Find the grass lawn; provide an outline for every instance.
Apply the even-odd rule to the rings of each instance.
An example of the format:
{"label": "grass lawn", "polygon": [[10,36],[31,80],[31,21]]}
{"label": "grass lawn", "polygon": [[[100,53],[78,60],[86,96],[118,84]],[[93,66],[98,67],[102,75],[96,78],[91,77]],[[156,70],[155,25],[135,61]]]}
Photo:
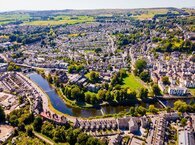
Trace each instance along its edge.
{"label": "grass lawn", "polygon": [[179,42],[175,41],[174,40],[173,44],[175,47],[180,47],[183,41],[180,40]]}
{"label": "grass lawn", "polygon": [[124,88],[128,87],[132,90],[137,90],[144,87],[141,83],[140,81],[142,81],[140,79],[132,74],[129,74],[128,77],[124,78],[122,87]]}

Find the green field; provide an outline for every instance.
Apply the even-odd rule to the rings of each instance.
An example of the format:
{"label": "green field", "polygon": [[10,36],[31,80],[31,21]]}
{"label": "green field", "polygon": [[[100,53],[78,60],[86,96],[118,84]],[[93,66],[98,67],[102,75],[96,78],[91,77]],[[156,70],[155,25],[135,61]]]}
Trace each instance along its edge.
{"label": "green field", "polygon": [[[168,9],[147,9],[149,10],[146,9],[144,10],[140,10],[139,12],[135,12],[133,17],[140,20],[151,19],[152,18],[157,14],[166,14],[168,11]],[[142,14],[137,14],[137,13],[141,13]]]}
{"label": "green field", "polygon": [[21,21],[27,21],[30,17],[30,15],[26,14],[0,14],[0,25],[7,24],[12,22]]}
{"label": "green field", "polygon": [[[43,25],[41,26],[49,25],[53,25],[70,24],[85,23],[89,23],[95,21],[93,16],[70,16],[60,15],[52,16],[46,20],[42,20],[41,17],[37,17],[31,16],[28,14],[18,13],[14,13],[16,14],[0,14],[0,25],[11,23],[11,22],[22,21],[24,25]],[[30,20],[31,18],[31,22]]]}
{"label": "green field", "polygon": [[132,90],[134,90],[134,91],[144,87],[141,83],[141,80],[137,77],[132,74],[129,74],[128,77],[124,78],[122,87],[124,88],[128,87]]}
{"label": "green field", "polygon": [[28,25],[44,25],[42,26],[47,25],[54,25],[69,24],[74,24],[83,23],[87,23],[95,21],[93,17],[87,16],[80,16],[76,17],[66,16],[57,16],[52,19],[50,20],[37,20],[29,22],[26,22],[23,24]]}

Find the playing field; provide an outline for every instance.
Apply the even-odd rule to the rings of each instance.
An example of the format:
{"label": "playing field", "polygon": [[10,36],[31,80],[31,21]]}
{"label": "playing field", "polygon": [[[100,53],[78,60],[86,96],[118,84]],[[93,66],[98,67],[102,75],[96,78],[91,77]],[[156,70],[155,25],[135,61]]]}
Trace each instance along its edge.
{"label": "playing field", "polygon": [[128,87],[132,90],[137,90],[144,87],[141,83],[141,80],[138,80],[140,79],[132,74],[129,74],[128,77],[124,78],[122,87],[124,88]]}

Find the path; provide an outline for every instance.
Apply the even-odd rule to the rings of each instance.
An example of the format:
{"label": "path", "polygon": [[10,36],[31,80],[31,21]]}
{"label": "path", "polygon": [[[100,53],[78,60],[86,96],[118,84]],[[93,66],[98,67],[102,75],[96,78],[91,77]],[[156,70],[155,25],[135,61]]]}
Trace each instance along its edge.
{"label": "path", "polygon": [[34,135],[38,138],[51,145],[54,145],[54,143],[48,139],[44,137],[33,131]]}

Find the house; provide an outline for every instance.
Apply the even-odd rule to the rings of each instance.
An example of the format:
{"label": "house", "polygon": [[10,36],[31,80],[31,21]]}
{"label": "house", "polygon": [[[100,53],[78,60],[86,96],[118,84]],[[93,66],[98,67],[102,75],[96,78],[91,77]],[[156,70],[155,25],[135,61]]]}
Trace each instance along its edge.
{"label": "house", "polygon": [[[122,117],[124,118],[120,118],[116,121],[118,121],[119,129],[121,130],[125,130],[129,129],[129,123],[130,117]],[[132,124],[133,124],[133,123],[132,122]]]}
{"label": "house", "polygon": [[8,64],[6,63],[0,63],[0,72],[5,72],[7,70]]}
{"label": "house", "polygon": [[147,128],[149,125],[149,121],[147,117],[145,116],[144,116],[140,118],[141,124],[142,129],[143,128]]}
{"label": "house", "polygon": [[151,78],[154,83],[158,83],[158,78],[156,74],[156,73],[151,72]]}
{"label": "house", "polygon": [[136,130],[137,132],[139,128],[138,124],[138,122],[137,118],[133,117],[131,117],[128,123],[129,125],[129,131],[132,133],[136,132]]}
{"label": "house", "polygon": [[195,80],[193,80],[187,79],[189,80],[184,80],[184,83],[185,87],[190,88],[195,88]]}
{"label": "house", "polygon": [[88,84],[87,89],[92,92],[97,92],[100,88],[101,87],[94,85],[96,84]]}

